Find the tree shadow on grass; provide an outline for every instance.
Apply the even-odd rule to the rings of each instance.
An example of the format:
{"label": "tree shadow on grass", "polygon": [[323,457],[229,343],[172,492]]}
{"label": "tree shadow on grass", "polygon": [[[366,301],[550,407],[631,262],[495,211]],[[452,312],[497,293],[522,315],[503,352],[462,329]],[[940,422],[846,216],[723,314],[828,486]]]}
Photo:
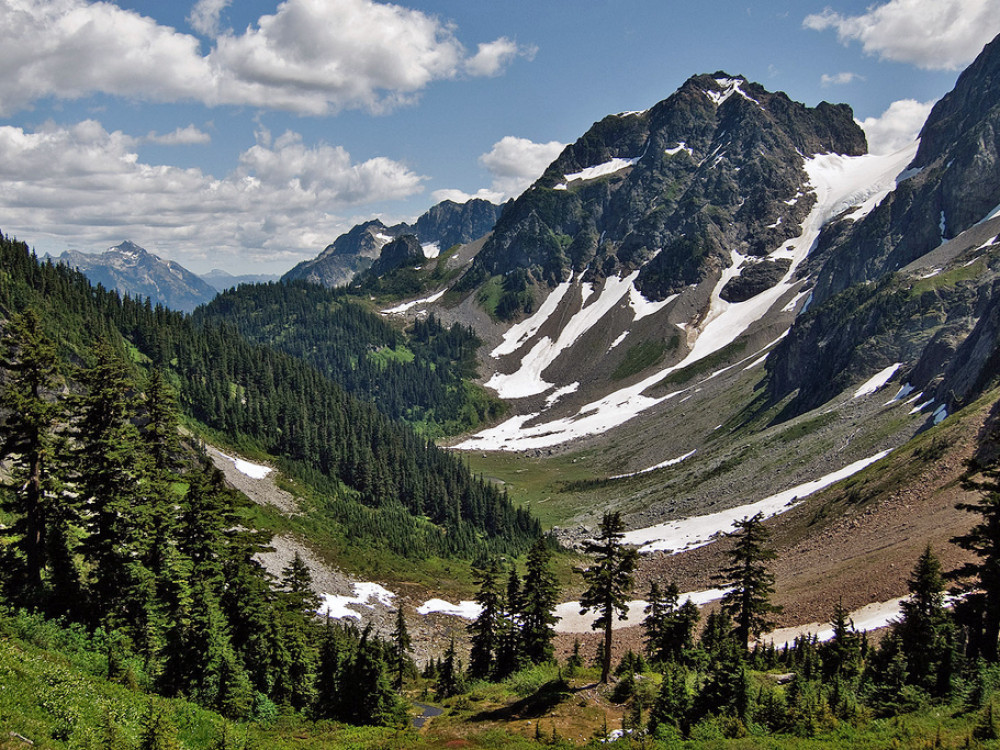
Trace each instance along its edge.
{"label": "tree shadow on grass", "polygon": [[565,680],[555,679],[544,684],[534,693],[512,704],[494,710],[481,712],[470,719],[474,721],[508,721],[514,719],[525,719],[538,718],[550,712],[558,705],[572,695],[572,691]]}

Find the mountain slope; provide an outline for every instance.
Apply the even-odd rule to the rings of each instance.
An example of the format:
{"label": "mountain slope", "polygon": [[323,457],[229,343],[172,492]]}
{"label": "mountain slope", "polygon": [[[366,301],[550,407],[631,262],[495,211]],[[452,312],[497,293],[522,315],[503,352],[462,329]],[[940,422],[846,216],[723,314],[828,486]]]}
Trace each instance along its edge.
{"label": "mountain slope", "polygon": [[[900,184],[867,214],[843,216],[826,229],[807,268],[815,280],[812,310],[793,327],[768,364],[770,397],[776,401],[798,390],[793,409],[812,408],[835,391],[818,374],[830,375],[842,387],[846,381],[895,362],[903,363],[902,378],[953,410],[977,397],[994,377],[998,340],[995,317],[996,259],[1000,222],[995,218],[1000,200],[1000,38],[992,42],[960,77],[954,90],[937,102],[921,132],[920,145]],[[819,351],[824,366],[813,367]]]}
{"label": "mountain slope", "polygon": [[171,309],[189,312],[199,305],[207,302],[215,296],[216,290],[202,279],[174,261],[164,260],[127,240],[99,254],[92,254],[73,251],[66,251],[54,260],[82,271],[92,282],[135,298],[148,298],[155,304],[161,304]]}
{"label": "mountain slope", "polygon": [[377,219],[357,225],[324,249],[316,258],[299,263],[282,277],[283,281],[304,280],[330,287],[345,285],[361,272],[368,269],[378,259],[383,247],[394,240],[405,235],[414,235],[422,246],[425,257],[434,257],[456,244],[468,243],[491,231],[500,211],[500,207],[481,199],[474,199],[462,204],[447,200],[439,203],[420,216],[413,225],[402,223],[389,227]]}

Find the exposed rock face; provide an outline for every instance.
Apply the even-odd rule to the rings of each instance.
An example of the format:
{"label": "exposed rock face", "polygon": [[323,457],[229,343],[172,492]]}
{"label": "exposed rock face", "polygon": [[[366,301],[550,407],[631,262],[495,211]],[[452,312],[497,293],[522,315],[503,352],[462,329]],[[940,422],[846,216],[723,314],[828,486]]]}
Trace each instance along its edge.
{"label": "exposed rock face", "polygon": [[426,260],[422,246],[417,237],[411,234],[407,234],[396,239],[384,246],[379,257],[370,268],[370,273],[376,276],[381,276],[400,267],[418,265]]}
{"label": "exposed rock face", "polygon": [[465,244],[477,239],[491,231],[501,213],[501,206],[479,199],[474,199],[461,204],[450,201],[444,201],[434,206],[418,218],[412,228],[405,224],[397,225],[391,229],[397,236],[403,233],[412,233],[423,243],[436,243],[444,251],[456,244]]}
{"label": "exposed rock face", "polygon": [[791,266],[791,262],[788,258],[762,261],[749,266],[741,271],[740,275],[729,281],[721,291],[720,296],[725,301],[734,303],[743,302],[772,287],[781,279]]}
{"label": "exposed rock face", "polygon": [[893,362],[905,363],[903,378],[950,409],[968,403],[996,379],[1000,360],[1000,319],[996,312],[1000,281],[1000,259],[996,258],[999,221],[984,221],[1000,203],[1000,37],[989,44],[959,79],[954,90],[936,104],[921,132],[920,146],[902,181],[877,207],[857,222],[845,218],[825,228],[809,264],[816,279],[812,309],[798,320],[767,362],[772,403],[798,392],[786,411],[796,414],[821,403],[854,377],[868,375]]}
{"label": "exposed rock face", "polygon": [[377,219],[358,225],[339,237],[316,258],[300,263],[283,276],[282,280],[305,280],[331,287],[347,284],[359,274],[371,267],[386,244],[403,235],[414,235],[420,243],[437,245],[441,252],[456,244],[468,243],[483,236],[491,230],[501,212],[501,207],[484,200],[475,199],[461,204],[446,200],[431,208],[412,225],[402,223],[388,227]]}
{"label": "exposed rock face", "polygon": [[919,149],[908,171],[909,177],[863,220],[828,232],[838,235],[821,239],[822,253],[817,257],[818,273],[815,301],[821,302],[851,285],[874,280],[904,266],[973,226],[1000,203],[1000,37],[989,44],[958,80],[955,88],[935,105],[921,132]]}
{"label": "exposed rock face", "polygon": [[353,227],[350,231],[340,236],[314,259],[299,263],[282,277],[282,281],[304,280],[330,287],[340,286],[349,283],[355,275],[369,268],[378,257],[383,246],[394,238],[388,234],[387,227],[377,219]]}
{"label": "exposed rock face", "polygon": [[216,290],[199,277],[174,261],[166,260],[148,252],[130,241],[125,241],[100,254],[92,254],[73,251],[67,251],[54,260],[80,270],[94,283],[137,298],[148,297],[154,304],[161,304],[172,309],[189,312],[199,305],[206,303],[216,296]]}
{"label": "exposed rock face", "polygon": [[493,233],[475,262],[466,285],[519,268],[528,268],[535,281],[559,282],[575,271],[597,278],[642,268],[636,285],[649,299],[661,299],[732,263],[732,254],[763,256],[799,234],[801,223],[816,200],[805,188],[804,155],[829,152],[856,155],[866,153],[866,141],[848,106],[823,103],[813,109],[791,101],[785,94],[767,92],[762,86],[721,73],[692,77],[674,95],[644,112],[610,116],[595,124],[583,137],[566,149],[529,190],[505,209]]}

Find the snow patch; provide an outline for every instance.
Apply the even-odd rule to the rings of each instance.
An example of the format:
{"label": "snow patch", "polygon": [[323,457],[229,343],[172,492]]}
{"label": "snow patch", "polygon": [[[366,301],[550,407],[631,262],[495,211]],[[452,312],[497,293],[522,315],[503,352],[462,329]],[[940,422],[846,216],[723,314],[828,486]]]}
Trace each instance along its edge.
{"label": "snow patch", "polygon": [[360,613],[349,607],[364,606],[370,608],[375,608],[372,600],[385,606],[390,607],[395,594],[377,583],[365,582],[353,583],[354,596],[324,594],[321,598],[322,603],[317,612],[320,616],[335,619],[349,618],[361,619]]}
{"label": "snow patch", "polygon": [[932,414],[933,424],[937,425],[942,421],[947,418],[948,412],[945,404],[941,404]]}
{"label": "snow patch", "polygon": [[[614,158],[609,161],[602,164],[585,168],[578,172],[565,175],[563,179],[568,183],[577,180],[591,180],[610,175],[631,167],[639,161],[639,157],[634,158]],[[562,184],[562,189],[566,189],[566,185]]]}
{"label": "snow patch", "polygon": [[623,342],[627,338],[629,334],[628,329],[616,338],[614,342],[609,346],[608,350],[609,352],[615,348]]}
{"label": "snow patch", "polygon": [[664,153],[669,156],[672,156],[684,151],[693,157],[693,150],[689,147],[688,147],[684,141],[679,141],[677,146],[665,149]]}
{"label": "snow patch", "polygon": [[[540,376],[562,353],[592,328],[629,293],[639,272],[635,271],[628,277],[610,277],[606,279],[603,288],[595,300],[575,313],[563,328],[556,342],[546,336],[539,340],[528,354],[523,357],[518,370],[511,374],[495,373],[485,385],[496,391],[501,398],[512,399],[541,394],[553,387]],[[494,350],[494,355],[501,347]]]}
{"label": "snow patch", "polygon": [[395,307],[379,311],[384,315],[396,315],[403,314],[415,307],[433,303],[440,300],[448,290],[444,289],[428,297],[408,302]]}
{"label": "snow patch", "polygon": [[622,538],[625,543],[640,546],[640,552],[645,553],[662,550],[673,554],[707,545],[719,534],[730,532],[737,521],[761,513],[767,518],[783,513],[810,495],[859,472],[887,455],[890,451],[886,450],[864,459],[852,463],[834,472],[755,502],[719,512],[672,521],[646,528],[626,532]]}
{"label": "snow patch", "polygon": [[[560,619],[554,626],[555,631],[561,633],[584,633],[592,631],[592,624],[598,614],[593,610],[581,615],[579,602],[571,601],[558,604],[553,613]],[[625,620],[614,619],[612,627],[618,629],[640,625],[646,617],[644,611],[649,602],[642,600],[634,600],[627,603],[627,614]],[[689,601],[700,607],[720,599],[725,595],[728,589],[709,589],[683,593],[678,596],[678,607]]]}
{"label": "snow patch", "polygon": [[634,477],[642,475],[680,463],[693,455],[698,451],[692,450],[684,455],[664,461],[653,466],[634,472],[616,475],[609,477],[610,480],[616,480]]}
{"label": "snow patch", "polygon": [[219,455],[228,460],[233,462],[236,470],[251,478],[260,480],[266,478],[269,473],[274,470],[269,467],[252,463],[238,457],[233,457],[225,454],[219,451]]}
{"label": "snow patch", "polygon": [[908,395],[914,391],[914,387],[908,382],[901,386],[893,398],[886,402],[886,406],[904,399]]}
{"label": "snow patch", "polygon": [[902,365],[902,363],[896,363],[886,368],[873,376],[859,387],[854,394],[853,398],[857,398],[869,395],[874,393],[885,385]]}
{"label": "snow patch", "polygon": [[[853,623],[855,632],[875,630],[889,625],[902,615],[901,604],[907,597],[901,597],[884,602],[877,602],[866,605],[850,613],[849,618]],[[818,641],[823,642],[831,640],[834,636],[832,623],[814,623],[778,629],[762,637],[763,642],[773,644],[776,648],[791,647],[797,638],[808,635],[815,635]]]}
{"label": "snow patch", "polygon": [[629,302],[634,312],[634,322],[654,314],[658,312],[680,295],[676,294],[671,295],[660,301],[650,301],[636,288],[633,282],[629,289]]}
{"label": "snow patch", "polygon": [[437,258],[440,254],[440,248],[439,243],[429,243],[421,245],[424,257],[430,259]]}
{"label": "snow patch", "polygon": [[579,381],[576,381],[562,388],[558,389],[546,397],[546,408],[550,408],[560,399],[575,392],[579,389],[580,385]]}
{"label": "snow patch", "polygon": [[758,100],[751,97],[742,90],[741,86],[745,81],[741,79],[718,78],[714,80],[724,90],[720,92],[707,90],[704,92],[717,106],[722,104],[734,94],[738,94],[747,100],[761,106]]}
{"label": "snow patch", "polygon": [[558,285],[548,296],[536,312],[529,318],[513,326],[504,334],[502,342],[491,352],[491,356],[495,358],[516,352],[520,347],[534,336],[556,309],[572,284],[572,279]]}
{"label": "snow patch", "polygon": [[442,599],[434,598],[429,600],[417,608],[417,612],[422,615],[437,613],[454,616],[469,620],[475,620],[481,612],[481,606],[474,601],[463,600],[456,605]]}

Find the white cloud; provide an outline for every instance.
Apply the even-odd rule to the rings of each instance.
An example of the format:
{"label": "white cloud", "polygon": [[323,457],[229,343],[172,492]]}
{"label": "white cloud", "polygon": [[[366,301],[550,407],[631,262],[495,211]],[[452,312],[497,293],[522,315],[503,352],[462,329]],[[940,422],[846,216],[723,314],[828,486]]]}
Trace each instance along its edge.
{"label": "white cloud", "polygon": [[870,117],[858,122],[864,130],[868,141],[870,154],[888,154],[893,153],[910,144],[916,139],[935,101],[921,102],[910,99],[893,102],[887,110],[879,117]]}
{"label": "white cloud", "polygon": [[841,73],[830,75],[824,73],[821,77],[821,85],[825,87],[833,85],[843,85],[848,84],[856,80],[864,80],[863,76],[850,72],[841,72]]}
{"label": "white cloud", "polygon": [[870,6],[863,15],[845,16],[828,8],[821,13],[807,16],[803,23],[805,28],[820,30],[835,29],[842,44],[858,40],[867,54],[876,55],[882,59],[910,63],[925,69],[955,70],[966,66],[1000,30],[1000,19],[995,0],[890,0],[882,4]]}
{"label": "white cloud", "polygon": [[506,66],[520,55],[532,60],[538,49],[533,47],[523,48],[504,36],[492,42],[479,44],[477,54],[466,61],[465,68],[470,75],[477,76],[495,76],[501,73]]}
{"label": "white cloud", "polygon": [[173,132],[166,134],[160,134],[155,131],[152,131],[143,139],[147,142],[154,143],[160,145],[193,145],[206,144],[211,142],[211,136],[193,125],[189,125],[183,128],[177,128]]}
{"label": "white cloud", "polygon": [[433,193],[435,201],[448,200],[464,202],[473,198],[480,198],[498,203],[519,195],[541,176],[545,170],[565,148],[565,144],[555,141],[537,143],[528,139],[511,136],[506,136],[493,145],[492,149],[479,157],[479,163],[489,170],[493,177],[491,187],[479,189],[474,195],[455,189],[438,190]]}
{"label": "white cloud", "polygon": [[[479,45],[479,51],[471,57],[456,36],[454,27],[420,11],[369,0],[284,0],[272,15],[265,15],[239,35],[229,30],[214,38],[214,47],[203,56],[198,38],[158,24],[155,20],[107,2],[60,0],[32,3],[21,0],[0,0],[0,27],[6,32],[0,51],[0,114],[23,108],[44,97],[77,98],[98,92],[166,102],[190,100],[212,105],[247,105],[315,114],[330,114],[349,107],[379,112],[411,101],[432,82],[467,75],[496,75],[518,55],[531,56],[534,52],[503,38]],[[214,34],[226,0],[198,0],[188,20],[200,32]]]}
{"label": "white cloud", "polygon": [[49,124],[34,133],[14,127],[0,127],[0,208],[5,230],[57,248],[59,241],[85,250],[130,238],[180,262],[197,265],[210,256],[226,255],[252,260],[290,263],[311,255],[350,226],[338,212],[358,206],[420,193],[424,179],[397,162],[380,156],[357,164],[343,148],[325,145],[306,146],[298,134],[287,132],[272,141],[262,133],[257,144],[244,152],[234,172],[220,179],[196,169],[142,163],[134,149],[140,140],[117,131],[109,133],[99,122],[87,120],[68,128]]}
{"label": "white cloud", "polygon": [[218,32],[219,21],[222,11],[231,4],[232,0],[198,0],[193,7],[187,20],[193,29],[207,36],[215,36]]}

